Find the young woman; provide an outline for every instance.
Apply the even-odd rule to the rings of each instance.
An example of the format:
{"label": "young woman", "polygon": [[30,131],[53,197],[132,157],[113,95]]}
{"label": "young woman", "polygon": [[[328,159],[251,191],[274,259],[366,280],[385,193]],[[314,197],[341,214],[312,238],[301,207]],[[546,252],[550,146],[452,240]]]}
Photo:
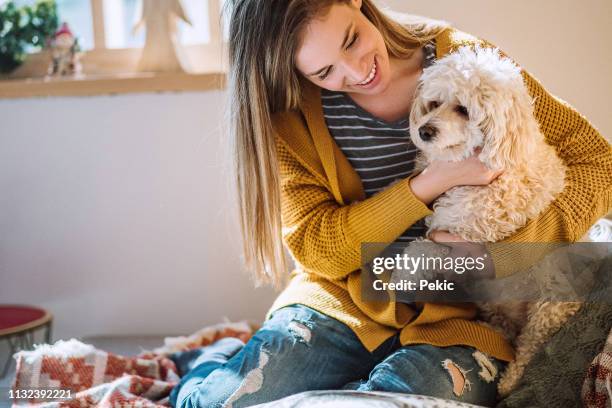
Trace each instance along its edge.
{"label": "young woman", "polygon": [[[409,140],[406,121],[418,79],[424,67],[462,45],[489,44],[434,21],[411,19],[399,22],[381,13],[370,0],[237,0],[233,2],[230,32],[230,88],[236,173],[246,260],[260,282],[280,284],[286,272],[283,242],[296,264],[288,284],[271,308],[262,327],[246,345],[235,339],[226,339],[203,349],[173,356],[184,378],[173,391],[170,402],[179,407],[247,406],[273,400],[305,390],[346,388],[424,394],[484,405],[495,403],[497,378],[514,351],[500,334],[474,321],[477,312],[473,304],[368,302],[361,299],[360,255],[361,243],[409,240],[424,233],[420,220],[431,212],[427,205],[449,188],[459,185],[485,185],[497,177],[473,156],[460,163],[435,163],[419,174],[410,176],[415,152]],[[548,93],[525,71],[524,80],[535,101],[535,113],[543,132],[569,166],[566,190],[546,211],[506,241],[512,242],[575,241],[611,206],[612,149],[580,113]],[[509,274],[515,253],[493,253],[496,274]],[[439,241],[458,240],[442,230],[431,237]]]}

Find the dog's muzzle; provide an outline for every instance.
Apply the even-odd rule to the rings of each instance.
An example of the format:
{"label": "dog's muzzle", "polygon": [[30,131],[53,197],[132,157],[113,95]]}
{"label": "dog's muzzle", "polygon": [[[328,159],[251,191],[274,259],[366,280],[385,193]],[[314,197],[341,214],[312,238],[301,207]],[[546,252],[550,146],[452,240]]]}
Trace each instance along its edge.
{"label": "dog's muzzle", "polygon": [[419,128],[419,135],[422,140],[426,142],[430,141],[435,137],[437,133],[437,129],[434,127],[429,125],[425,125]]}

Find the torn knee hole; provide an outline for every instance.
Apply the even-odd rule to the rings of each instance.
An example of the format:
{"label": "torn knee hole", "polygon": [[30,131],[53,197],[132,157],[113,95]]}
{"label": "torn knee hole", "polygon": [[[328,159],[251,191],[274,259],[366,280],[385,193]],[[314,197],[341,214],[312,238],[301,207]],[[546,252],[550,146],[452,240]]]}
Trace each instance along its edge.
{"label": "torn knee hole", "polygon": [[453,386],[453,391],[454,395],[459,397],[463,395],[466,390],[468,391],[471,390],[471,383],[467,377],[467,372],[470,372],[465,370],[449,359],[445,359],[442,363],[443,368],[449,373]]}
{"label": "torn knee hole", "polygon": [[479,351],[475,351],[472,355],[479,366],[480,370],[478,373],[479,377],[488,383],[492,382],[496,377],[498,373],[497,368],[487,355]]}
{"label": "torn knee hole", "polygon": [[244,395],[255,393],[261,389],[263,384],[264,379],[263,370],[269,361],[270,357],[269,352],[262,347],[260,350],[258,362],[258,366],[249,371],[242,380],[239,386],[230,396],[223,406],[223,408],[231,408],[234,402]]}
{"label": "torn knee hole", "polygon": [[309,324],[305,322],[302,322],[294,320],[288,323],[288,328],[289,332],[295,337],[297,341],[301,342],[307,345],[309,345],[312,335],[311,328]]}

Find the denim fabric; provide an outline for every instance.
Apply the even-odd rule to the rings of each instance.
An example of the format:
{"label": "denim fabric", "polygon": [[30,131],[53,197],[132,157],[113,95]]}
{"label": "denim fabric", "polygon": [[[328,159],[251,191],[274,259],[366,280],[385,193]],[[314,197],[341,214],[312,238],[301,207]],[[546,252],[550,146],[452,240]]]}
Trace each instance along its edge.
{"label": "denim fabric", "polygon": [[[237,346],[236,340],[219,341],[196,352],[176,353],[170,357],[187,372],[171,393],[170,402],[173,407],[244,407],[275,400],[307,390],[346,389],[369,391],[386,391],[428,395],[488,406],[495,404],[497,381],[505,363],[485,355],[468,346],[437,347],[429,345],[399,345],[399,335],[393,336],[371,353],[367,351],[350,328],[338,321],[303,305],[296,304],[276,310],[244,347]],[[481,355],[475,359],[474,352]]]}

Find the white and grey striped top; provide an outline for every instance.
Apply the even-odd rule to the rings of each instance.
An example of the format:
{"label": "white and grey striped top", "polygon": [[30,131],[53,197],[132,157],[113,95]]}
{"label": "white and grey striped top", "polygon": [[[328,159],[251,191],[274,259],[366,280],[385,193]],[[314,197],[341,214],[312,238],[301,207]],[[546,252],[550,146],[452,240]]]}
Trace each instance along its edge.
{"label": "white and grey striped top", "polygon": [[[417,149],[411,141],[409,135],[409,126],[407,118],[392,122],[387,122],[374,116],[355,103],[346,93],[323,90],[321,95],[324,117],[330,133],[361,179],[367,198],[385,188],[395,180],[405,178],[413,172]],[[408,242],[424,235],[426,228],[422,219],[407,230],[398,238],[397,242]],[[423,64],[424,69],[435,61],[435,43],[432,41],[424,46],[425,57]]]}

